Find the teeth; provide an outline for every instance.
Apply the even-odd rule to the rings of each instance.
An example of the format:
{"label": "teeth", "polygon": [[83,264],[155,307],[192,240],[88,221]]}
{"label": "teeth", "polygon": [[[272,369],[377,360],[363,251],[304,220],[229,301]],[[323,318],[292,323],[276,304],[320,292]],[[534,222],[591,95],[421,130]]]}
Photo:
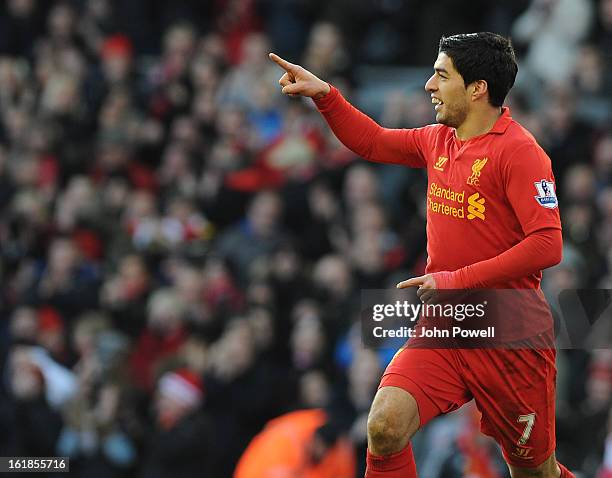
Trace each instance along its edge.
{"label": "teeth", "polygon": [[432,98],[432,103],[435,104],[442,104],[442,101],[437,98]]}

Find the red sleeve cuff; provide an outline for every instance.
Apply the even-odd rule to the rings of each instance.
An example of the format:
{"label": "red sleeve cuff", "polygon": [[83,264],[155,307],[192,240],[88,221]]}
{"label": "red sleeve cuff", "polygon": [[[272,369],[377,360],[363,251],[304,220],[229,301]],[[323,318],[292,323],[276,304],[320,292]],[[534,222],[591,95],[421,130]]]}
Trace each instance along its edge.
{"label": "red sleeve cuff", "polygon": [[440,271],[432,274],[433,277],[436,284],[436,288],[440,290],[457,289],[461,288],[459,284],[457,284],[457,274],[453,272],[445,271]]}
{"label": "red sleeve cuff", "polygon": [[318,109],[322,112],[328,110],[333,104],[340,94],[339,90],[332,85],[328,83],[330,88],[330,92],[324,96],[318,99],[312,99]]}

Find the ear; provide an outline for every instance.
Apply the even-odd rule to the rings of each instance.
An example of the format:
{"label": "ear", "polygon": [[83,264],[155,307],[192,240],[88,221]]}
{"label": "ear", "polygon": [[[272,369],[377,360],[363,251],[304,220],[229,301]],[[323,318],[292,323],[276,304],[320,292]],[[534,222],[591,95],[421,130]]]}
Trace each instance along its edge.
{"label": "ear", "polygon": [[484,80],[478,80],[470,84],[471,94],[471,100],[476,101],[487,96],[488,92],[488,83]]}

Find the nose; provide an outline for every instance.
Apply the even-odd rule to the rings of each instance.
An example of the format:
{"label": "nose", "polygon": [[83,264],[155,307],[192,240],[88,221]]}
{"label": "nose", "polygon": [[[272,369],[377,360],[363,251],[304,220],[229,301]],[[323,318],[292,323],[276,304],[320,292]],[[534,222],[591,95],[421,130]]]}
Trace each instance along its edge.
{"label": "nose", "polygon": [[429,78],[425,84],[425,90],[430,93],[436,91],[437,89],[437,87],[435,83],[435,74]]}

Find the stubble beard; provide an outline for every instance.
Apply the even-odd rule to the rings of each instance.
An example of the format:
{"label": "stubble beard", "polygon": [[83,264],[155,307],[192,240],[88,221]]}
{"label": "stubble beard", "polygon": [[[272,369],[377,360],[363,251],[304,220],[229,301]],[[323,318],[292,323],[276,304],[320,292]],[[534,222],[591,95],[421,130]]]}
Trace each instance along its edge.
{"label": "stubble beard", "polygon": [[464,108],[451,108],[450,105],[445,104],[446,108],[446,112],[443,116],[441,112],[436,114],[436,121],[440,124],[442,124],[456,129],[464,122],[467,116],[467,110]]}

